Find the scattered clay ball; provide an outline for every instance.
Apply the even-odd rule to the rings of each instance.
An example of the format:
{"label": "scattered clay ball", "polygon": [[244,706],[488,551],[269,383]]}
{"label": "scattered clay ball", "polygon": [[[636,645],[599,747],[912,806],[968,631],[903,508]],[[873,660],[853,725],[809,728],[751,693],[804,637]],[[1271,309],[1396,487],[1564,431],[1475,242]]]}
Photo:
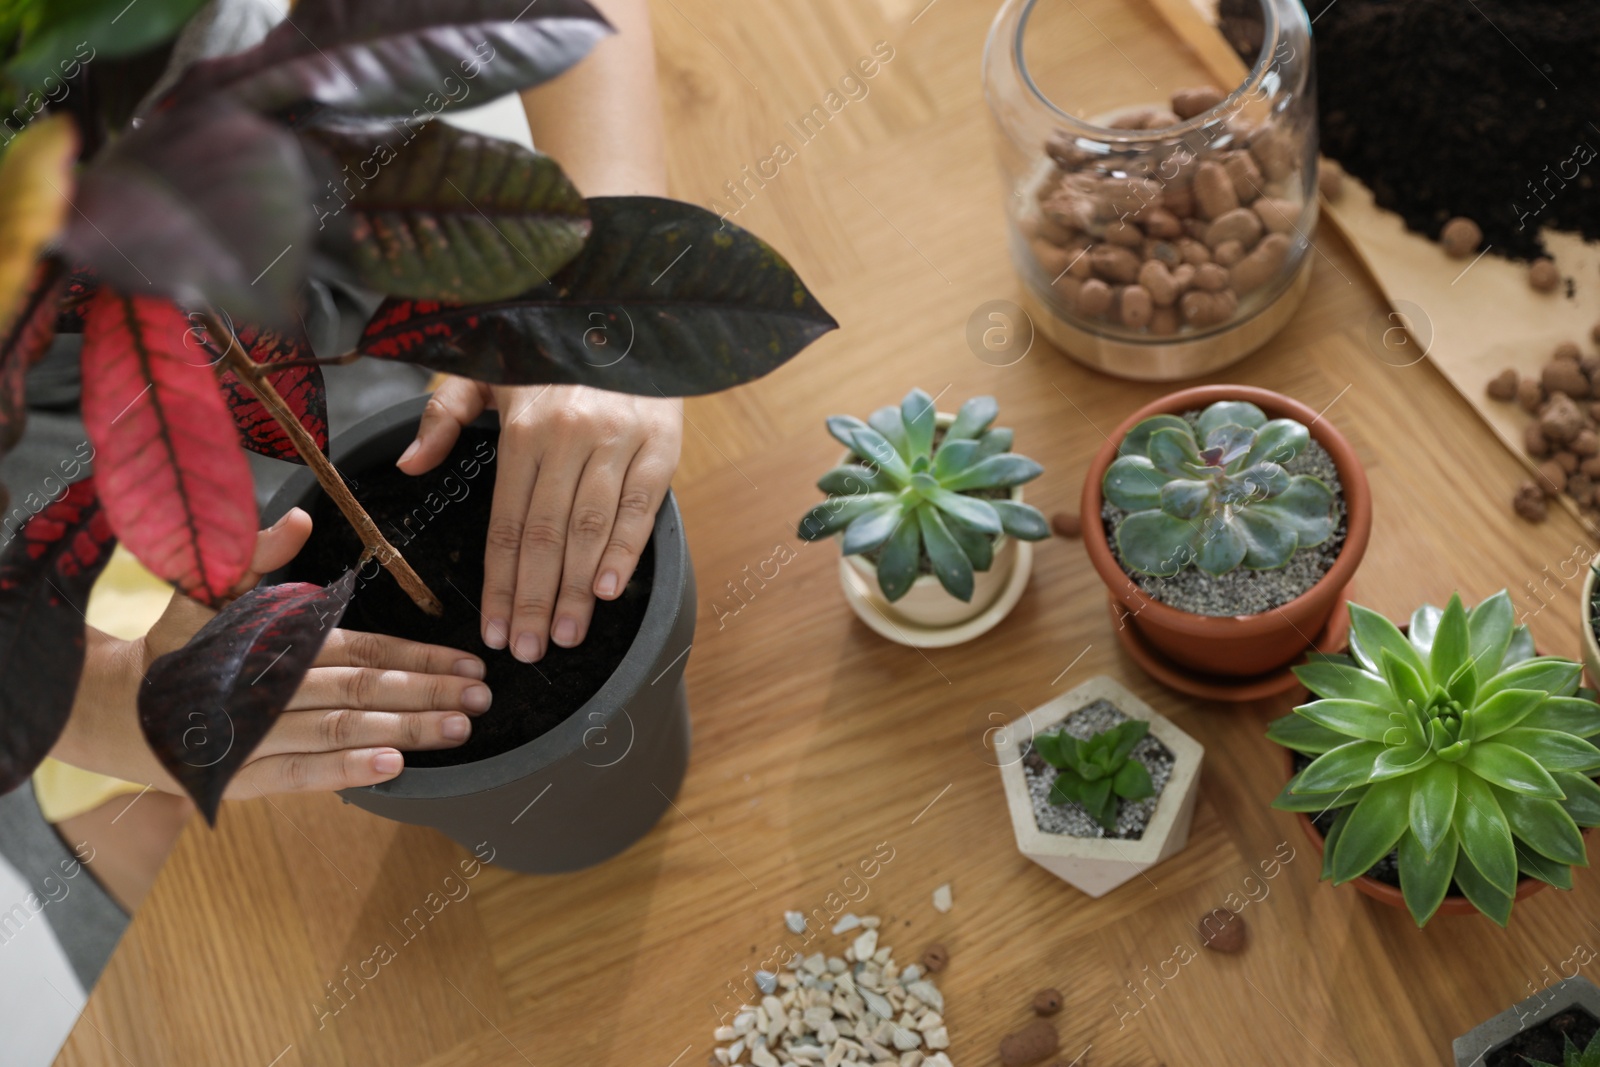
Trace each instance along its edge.
{"label": "scattered clay ball", "polygon": [[1061,1010],[1063,1002],[1060,992],[1052,987],[1037,992],[1032,1003],[1033,1009],[1037,1015],[1044,1016],[1054,1015]]}
{"label": "scattered clay ball", "polygon": [[1487,394],[1494,399],[1504,401],[1509,401],[1516,398],[1518,389],[1519,377],[1514,369],[1507,368],[1488,383]]}
{"label": "scattered clay ball", "polygon": [[1567,479],[1567,472],[1560,463],[1553,459],[1547,459],[1537,466],[1537,483],[1546,495],[1552,497],[1558,495],[1564,490]]}
{"label": "scattered clay ball", "polygon": [[1600,437],[1594,429],[1584,428],[1568,444],[1568,451],[1580,458],[1580,466],[1584,459],[1600,454]]}
{"label": "scattered clay ball", "polygon": [[1482,240],[1482,233],[1480,228],[1473,220],[1458,216],[1447,221],[1441,231],[1439,240],[1446,254],[1454,258],[1464,258],[1476,252]]}
{"label": "scattered clay ball", "polygon": [[928,973],[937,973],[943,970],[948,964],[948,952],[943,944],[935,942],[927,946],[922,954],[921,961],[924,971]]}
{"label": "scattered clay ball", "polygon": [[1066,538],[1077,538],[1081,533],[1081,522],[1079,514],[1068,512],[1056,512],[1051,519],[1051,528],[1059,536]]}
{"label": "scattered clay ball", "polygon": [[1552,355],[1552,359],[1577,361],[1581,359],[1581,353],[1577,344],[1569,341],[1557,345]]}
{"label": "scattered clay ball", "polygon": [[1242,917],[1224,908],[1216,908],[1201,918],[1199,926],[1204,946],[1215,951],[1226,953],[1236,953],[1244,948],[1246,940],[1246,927]]}
{"label": "scattered clay ball", "polygon": [[1554,393],[1540,414],[1539,423],[1547,437],[1554,441],[1563,442],[1571,440],[1585,426],[1585,418],[1583,413],[1569,396],[1561,393]]}
{"label": "scattered clay ball", "polygon": [[1560,274],[1552,260],[1546,257],[1540,257],[1531,263],[1528,273],[1528,283],[1535,291],[1547,293],[1555,290],[1560,283]]}
{"label": "scattered clay ball", "polygon": [[1317,176],[1319,193],[1331,202],[1339,199],[1343,190],[1344,173],[1341,166],[1333,160],[1324,157],[1319,159]]}
{"label": "scattered clay ball", "polygon": [[1027,1067],[1057,1052],[1059,1048],[1059,1036],[1054,1025],[1044,1019],[1038,1019],[1026,1027],[1003,1038],[999,1045],[999,1055],[1003,1067]]}
{"label": "scattered clay ball", "polygon": [[1579,468],[1584,474],[1592,479],[1600,479],[1600,455],[1596,455],[1582,460]]}
{"label": "scattered clay ball", "polygon": [[1519,406],[1525,411],[1531,414],[1536,412],[1543,401],[1544,397],[1542,388],[1537,380],[1525,377],[1519,380],[1517,398]]}
{"label": "scattered clay ball", "polygon": [[1565,473],[1569,475],[1579,468],[1580,458],[1574,453],[1565,449],[1554,452],[1552,457]]}
{"label": "scattered clay ball", "polygon": [[1224,94],[1215,87],[1209,85],[1177,90],[1170,99],[1171,110],[1181,119],[1188,119],[1200,114],[1218,105],[1224,98]]}
{"label": "scattered clay ball", "polygon": [[1551,448],[1550,442],[1537,422],[1532,422],[1524,426],[1524,444],[1525,450],[1531,457],[1542,458],[1549,455]]}
{"label": "scattered clay ball", "polygon": [[1591,329],[1591,338],[1596,344],[1600,344],[1600,322],[1597,322]]}
{"label": "scattered clay ball", "polygon": [[1524,520],[1535,523],[1543,522],[1547,517],[1547,506],[1543,492],[1531,480],[1520,484],[1513,498],[1513,510]]}
{"label": "scattered clay ball", "polygon": [[1590,393],[1590,382],[1576,359],[1554,358],[1541,369],[1541,384],[1547,391],[1564,393],[1575,399],[1587,398]]}

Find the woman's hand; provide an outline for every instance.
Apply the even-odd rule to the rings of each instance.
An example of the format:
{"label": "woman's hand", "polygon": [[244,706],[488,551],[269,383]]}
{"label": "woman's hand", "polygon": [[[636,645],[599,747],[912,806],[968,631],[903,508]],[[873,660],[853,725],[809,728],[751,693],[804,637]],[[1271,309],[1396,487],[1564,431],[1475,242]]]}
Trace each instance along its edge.
{"label": "woman's hand", "polygon": [[435,392],[423,413],[417,439],[399,460],[399,469],[414,475],[430,470],[446,457],[463,427],[490,405],[501,411],[501,429],[481,603],[483,640],[490,649],[509,648],[523,663],[541,660],[550,642],[570,648],[584,640],[596,598],[613,600],[628,582],[651,532],[681,451],[682,401],[612,393],[581,386],[500,387],[450,377]]}
{"label": "woman's hand", "polygon": [[[460,745],[471,732],[470,717],[491,705],[481,659],[463,652],[384,636],[335,629],[289,705],[228,786],[226,797],[235,799],[276,792],[333,790],[375,784],[395,777],[402,769],[401,750],[441,749]],[[159,656],[181,647],[215,612],[185,597],[176,596],[146,637],[124,642],[89,628],[84,670],[70,719],[52,754],[66,763],[178,793],[183,790],[158,762],[138,726],[137,694],[150,665]],[[297,508],[259,536],[251,572],[238,587],[239,594],[254,586],[261,575],[284,565],[300,550],[311,531],[311,519]]]}

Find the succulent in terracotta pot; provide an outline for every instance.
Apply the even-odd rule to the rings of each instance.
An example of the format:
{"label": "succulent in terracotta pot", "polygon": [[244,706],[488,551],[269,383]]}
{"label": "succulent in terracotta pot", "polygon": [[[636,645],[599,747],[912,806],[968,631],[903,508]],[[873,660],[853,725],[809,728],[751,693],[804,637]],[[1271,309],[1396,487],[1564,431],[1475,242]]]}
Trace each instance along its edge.
{"label": "succulent in terracotta pot", "polygon": [[1334,622],[1336,606],[1368,545],[1372,500],[1356,451],[1329,421],[1293,398],[1243,385],[1214,385],[1181,390],[1138,409],[1107,438],[1086,472],[1082,508],[1084,545],[1129,633],[1167,668],[1223,690],[1278,677],[1293,685],[1286,669]]}
{"label": "succulent in terracotta pot", "polygon": [[889,605],[901,604],[920,582],[925,595],[935,586],[959,603],[954,614],[967,617],[985,609],[1008,577],[1013,558],[1006,539],[1037,541],[1049,536],[1048,522],[1036,508],[1021,502],[1020,486],[1043,473],[1039,463],[1012,452],[1013,431],[992,426],[999,409],[993,397],[970,398],[953,416],[936,412],[933,399],[921,389],[912,389],[898,406],[882,407],[865,422],[847,414],[828,418],[828,432],[849,449],[841,463],[822,476],[817,485],[829,496],[801,518],[797,534],[807,542],[838,534],[843,555],[866,572]]}
{"label": "succulent in terracotta pot", "polygon": [[1364,879],[1372,892],[1382,872],[1390,892],[1374,894],[1393,903],[1394,887],[1419,926],[1427,923],[1452,895],[1504,926],[1524,881],[1571,888],[1573,867],[1588,864],[1581,828],[1600,825],[1600,787],[1591,778],[1600,768],[1600,705],[1579,689],[1582,666],[1567,659],[1537,655],[1526,627],[1515,625],[1510,597],[1503,590],[1468,611],[1456,594],[1442,610],[1427,604],[1416,610],[1406,633],[1373,611],[1351,604],[1350,653],[1318,656],[1295,672],[1316,698],[1271,725],[1268,736],[1305,760],[1273,806],[1330,820],[1324,833],[1323,877],[1337,884]]}

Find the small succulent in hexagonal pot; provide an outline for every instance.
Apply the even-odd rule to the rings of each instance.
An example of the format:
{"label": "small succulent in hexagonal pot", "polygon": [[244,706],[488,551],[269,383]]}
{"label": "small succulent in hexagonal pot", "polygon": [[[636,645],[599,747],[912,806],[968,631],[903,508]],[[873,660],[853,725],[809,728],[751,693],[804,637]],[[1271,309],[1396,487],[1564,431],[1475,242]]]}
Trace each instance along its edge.
{"label": "small succulent in hexagonal pot", "polygon": [[1147,768],[1131,755],[1134,748],[1148,733],[1150,723],[1137,719],[1130,719],[1081,741],[1062,729],[1036,737],[1033,743],[1034,751],[1058,772],[1052,784],[1049,800],[1054,804],[1078,803],[1109,833],[1115,830],[1120,801],[1137,801],[1151,796],[1155,792]]}
{"label": "small succulent in hexagonal pot", "polygon": [[994,397],[972,397],[953,415],[938,413],[928,393],[913,388],[898,406],[881,407],[866,420],[840,414],[827,419],[828,431],[850,451],[816,483],[829,496],[801,518],[797,534],[807,542],[839,534],[844,555],[873,582],[885,602],[914,622],[935,626],[964,621],[988,609],[1011,577],[1013,539],[1036,541],[1049,536],[1049,526],[1040,511],[1021,502],[1020,486],[1043,473],[1039,463],[1012,452],[1013,431],[992,425],[999,411]]}
{"label": "small succulent in hexagonal pot", "polygon": [[1124,563],[1142,573],[1168,577],[1191,565],[1215,577],[1241,566],[1258,571],[1283,568],[1298,549],[1324,543],[1335,530],[1335,496],[1316,476],[1289,474],[1283,466],[1302,453],[1311,439],[1306,426],[1289,418],[1268,419],[1262,409],[1248,402],[1220,401],[1203,410],[1194,424],[1181,416],[1165,414],[1143,420],[1126,435],[1102,482],[1105,499],[1129,513],[1117,529],[1117,547]]}

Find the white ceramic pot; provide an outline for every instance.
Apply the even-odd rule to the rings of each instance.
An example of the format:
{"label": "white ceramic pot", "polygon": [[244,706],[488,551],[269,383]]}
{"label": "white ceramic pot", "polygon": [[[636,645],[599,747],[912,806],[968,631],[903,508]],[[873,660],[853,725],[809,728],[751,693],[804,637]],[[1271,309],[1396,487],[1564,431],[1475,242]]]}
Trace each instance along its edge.
{"label": "white ceramic pot", "polygon": [[[995,740],[995,749],[1017,845],[1023,855],[1092,897],[1099,897],[1181,850],[1186,845],[1197,799],[1203,746],[1110,677],[1097,676],[1014,721]],[[1128,717],[1148,721],[1150,733],[1174,755],[1173,769],[1160,794],[1153,814],[1140,840],[1076,837],[1039,830],[1022,762],[1025,749],[1034,736],[1054,730],[1071,715],[1099,699],[1107,701]]]}
{"label": "white ceramic pot", "polygon": [[[858,589],[873,599],[873,606],[893,623],[919,630],[933,630],[957,627],[982,615],[996,603],[1011,583],[1019,555],[1016,540],[1002,534],[996,541],[993,562],[988,570],[975,572],[973,596],[969,602],[963,602],[945,591],[935,575],[920,575],[900,599],[890,603],[879,590],[877,569],[873,563],[859,555],[843,556],[844,561],[862,580]],[[954,420],[954,414],[941,412],[936,415],[938,427],[947,428]],[[1018,486],[1011,489],[1011,500],[1023,501],[1023,489]],[[848,462],[853,453],[845,452],[839,462]],[[834,536],[842,541],[842,533]]]}

